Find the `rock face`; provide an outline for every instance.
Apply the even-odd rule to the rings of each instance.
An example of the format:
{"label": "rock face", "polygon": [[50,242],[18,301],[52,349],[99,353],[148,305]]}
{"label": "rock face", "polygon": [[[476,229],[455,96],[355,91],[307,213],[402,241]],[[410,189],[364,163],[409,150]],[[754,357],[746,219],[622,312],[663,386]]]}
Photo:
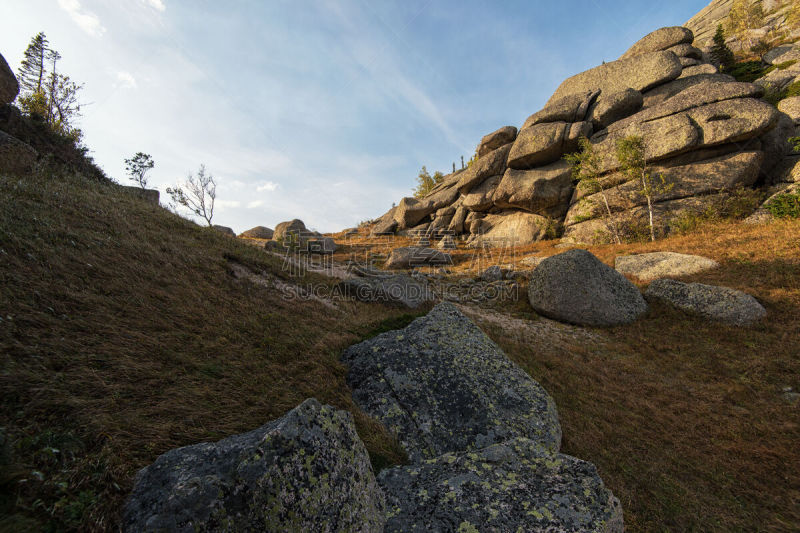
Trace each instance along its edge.
{"label": "rock face", "polygon": [[155,189],[144,189],[140,187],[132,186],[124,186],[124,189],[134,195],[154,205],[159,205],[160,197],[160,192]]}
{"label": "rock face", "polygon": [[283,417],[256,430],[212,443],[203,443],[169,451],[138,473],[132,494],[124,510],[123,529],[130,532],[151,531],[189,532],[194,531],[381,531],[385,521],[385,505],[383,495],[375,480],[366,449],[357,434],[350,414],[312,400],[306,401]]}
{"label": "rock face", "polygon": [[379,302],[391,305],[416,309],[432,301],[433,295],[429,288],[424,284],[404,274],[385,276],[368,276],[348,279],[341,282],[339,286],[344,294],[363,302]]}
{"label": "rock face", "polygon": [[600,478],[593,464],[565,455],[544,453],[534,440],[517,438],[470,453],[449,453],[421,464],[384,470],[378,478],[386,494],[389,515],[385,532],[470,531],[530,531],[623,533],[622,508]]}
{"label": "rock face", "polygon": [[654,252],[642,254],[619,256],[615,259],[615,269],[620,273],[633,276],[643,281],[649,281],[661,278],[687,276],[719,267],[716,261],[700,256],[675,253],[671,252]]}
{"label": "rock face", "polygon": [[392,250],[384,266],[387,269],[404,269],[428,266],[444,266],[452,264],[452,259],[449,254],[431,248],[419,247],[400,247]]}
{"label": "rock face", "polygon": [[292,242],[299,243],[301,239],[305,236],[308,230],[307,230],[303,221],[294,218],[292,221],[282,222],[277,225],[273,233],[273,240],[281,242]]}
{"label": "rock face", "polygon": [[13,72],[7,63],[4,57],[0,53],[0,105],[9,104],[15,100],[19,92],[19,84]]}
{"label": "rock face", "polygon": [[672,305],[687,312],[736,326],[749,326],[767,315],[766,310],[756,299],[745,293],[730,288],[693,283],[688,284],[668,279],[659,279],[650,284],[646,292],[647,300],[661,301]]}
{"label": "rock face", "polygon": [[348,379],[356,403],[397,435],[413,462],[433,458],[445,453],[476,450],[516,437],[528,438],[547,451],[558,451],[561,433],[554,402],[542,387],[506,358],[498,346],[450,303],[441,303],[424,317],[417,319],[403,330],[385,333],[347,349],[342,360],[349,366]]}
{"label": "rock face", "polygon": [[37,152],[29,145],[1,131],[0,132],[0,172],[6,172],[14,174],[27,172],[31,170],[35,164],[37,159]]}
{"label": "rock face", "polygon": [[528,296],[531,304],[536,312],[553,319],[579,325],[602,327],[626,324],[634,321],[647,310],[647,305],[638,289],[621,274],[603,263],[586,250],[574,249],[543,260],[535,269],[530,279]]}
{"label": "rock face", "polygon": [[[542,109],[528,116],[518,132],[510,125],[484,136],[477,149],[477,158],[468,168],[451,175],[432,193],[423,199],[404,199],[391,218],[402,232],[423,225],[429,231],[465,236],[468,246],[483,246],[497,236],[521,244],[547,238],[563,237],[566,241],[591,243],[608,242],[611,238],[609,227],[619,227],[622,239],[636,238],[649,220],[644,198],[635,183],[625,183],[616,152],[618,141],[630,136],[641,136],[645,143],[645,158],[654,174],[664,173],[673,185],[672,192],[655,197],[655,233],[665,235],[676,227],[676,219],[712,208],[734,188],[777,183],[775,172],[790,149],[786,139],[800,132],[795,102],[780,103],[784,114],[762,99],[769,84],[779,89],[800,74],[784,64],[754,84],[738,82],[708,62],[708,55],[694,44],[692,28],[672,27],[657,30],[633,45],[620,59],[572,76],[561,84]],[[598,205],[599,196],[581,201],[587,191],[574,190],[571,173],[563,157],[579,148],[580,137],[588,138],[599,158],[600,181],[612,188],[612,216],[606,221],[605,207]],[[770,62],[800,54],[800,45],[787,45],[769,55]],[[715,0],[726,16],[732,0]],[[771,13],[767,18],[779,25],[784,18]],[[387,227],[382,221],[374,227],[383,230]]]}
{"label": "rock face", "polygon": [[261,226],[257,226],[240,234],[239,237],[245,238],[256,239],[266,239],[268,240],[273,238],[274,232],[273,230],[267,227]]}

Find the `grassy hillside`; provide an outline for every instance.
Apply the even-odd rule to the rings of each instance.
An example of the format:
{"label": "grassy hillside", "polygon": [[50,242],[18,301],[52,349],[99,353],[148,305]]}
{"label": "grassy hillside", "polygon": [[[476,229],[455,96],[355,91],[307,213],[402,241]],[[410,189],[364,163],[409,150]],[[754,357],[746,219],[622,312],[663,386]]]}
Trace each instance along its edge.
{"label": "grassy hillside", "polygon": [[[347,303],[338,312],[313,301],[285,300],[278,291],[235,275],[243,270],[288,279],[280,258],[193,224],[138,199],[115,186],[72,176],[50,174],[20,178],[0,177],[0,395],[0,422],[7,445],[1,460],[0,530],[113,530],[136,471],[170,448],[222,437],[261,426],[310,396],[352,411],[376,466],[403,460],[394,440],[353,405],[338,356],[345,347],[380,329],[402,327],[412,317],[383,306]],[[800,221],[785,221],[755,228],[732,222],[707,225],[694,232],[655,243],[597,247],[590,249],[609,264],[617,254],[653,250],[699,253],[718,260],[722,267],[690,279],[744,289],[764,302],[770,316],[754,329],[724,328],[657,305],[634,325],[578,335],[548,325],[516,304],[509,311],[534,320],[490,320],[475,312],[479,325],[556,398],[564,432],[563,451],[596,463],[607,485],[622,499],[628,531],[791,531],[800,521],[800,455],[800,413],[782,394],[783,387],[800,388]],[[558,253],[551,243],[538,243],[517,251],[521,255]],[[370,254],[366,241],[342,247],[342,253]],[[470,253],[459,251],[459,270],[467,269]],[[300,282],[332,283],[309,274]]]}
{"label": "grassy hillside", "polygon": [[0,391],[0,423],[10,444],[3,462],[0,531],[60,529],[109,530],[116,524],[121,503],[126,498],[136,471],[170,448],[222,437],[252,429],[280,416],[310,396],[354,412],[359,431],[376,463],[402,460],[397,448],[384,432],[352,404],[338,357],[343,349],[400,312],[376,305],[346,304],[339,313],[313,302],[286,301],[278,291],[233,276],[232,265],[243,265],[255,273],[264,271],[283,277],[282,260],[211,230],[205,229],[140,200],[117,187],[66,175],[0,177]]}

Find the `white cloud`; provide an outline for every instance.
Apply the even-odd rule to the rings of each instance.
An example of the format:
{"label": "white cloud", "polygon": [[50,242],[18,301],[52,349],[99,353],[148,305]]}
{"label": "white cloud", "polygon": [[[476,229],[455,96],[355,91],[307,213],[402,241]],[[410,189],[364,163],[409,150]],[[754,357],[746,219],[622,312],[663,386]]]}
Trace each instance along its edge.
{"label": "white cloud", "polygon": [[215,200],[215,206],[225,209],[228,208],[237,208],[241,206],[241,202],[234,200]]}
{"label": "white cloud", "polygon": [[276,190],[279,186],[279,184],[274,182],[268,181],[258,185],[256,190],[259,192],[272,192]]}
{"label": "white cloud", "polygon": [[264,205],[264,202],[261,200],[255,200],[257,201],[252,201],[248,203],[246,207],[249,209],[252,209],[260,207]]}
{"label": "white cloud", "polygon": [[126,71],[118,71],[117,74],[117,82],[115,86],[127,89],[133,89],[137,87],[137,82],[133,75]]}
{"label": "white cloud", "polygon": [[166,8],[165,5],[162,0],[143,0],[145,4],[160,12],[164,12]]}
{"label": "white cloud", "polygon": [[91,36],[100,37],[106,32],[106,28],[102,24],[98,16],[90,11],[82,9],[79,0],[58,0],[58,3],[62,10],[66,11],[72,19],[83,31]]}

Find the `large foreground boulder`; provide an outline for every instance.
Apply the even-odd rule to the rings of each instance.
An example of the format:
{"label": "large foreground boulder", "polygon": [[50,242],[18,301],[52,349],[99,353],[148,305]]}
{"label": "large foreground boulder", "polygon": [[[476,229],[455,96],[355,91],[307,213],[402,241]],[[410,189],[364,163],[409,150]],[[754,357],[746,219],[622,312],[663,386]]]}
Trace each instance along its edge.
{"label": "large foreground boulder", "polygon": [[19,84],[13,72],[7,63],[4,57],[0,53],[0,106],[13,102],[19,93]]}
{"label": "large foreground boulder", "polygon": [[528,294],[530,303],[536,312],[553,319],[578,325],[604,327],[630,323],[647,311],[647,305],[638,289],[621,274],[600,261],[590,252],[580,249],[574,249],[545,259],[539,264],[531,276]]}
{"label": "large foreground boulder", "polygon": [[386,276],[370,276],[351,278],[340,282],[339,286],[344,295],[352,297],[359,301],[366,302],[378,302],[412,309],[416,309],[433,300],[433,294],[427,285],[405,274],[394,274]]}
{"label": "large foreground boulder", "polygon": [[722,322],[737,326],[749,326],[764,317],[767,313],[763,306],[753,297],[745,293],[730,288],[696,283],[685,283],[668,279],[660,279],[651,283],[645,294],[648,300],[658,301],[670,304],[684,311]]}
{"label": "large foreground boulder", "polygon": [[404,329],[382,334],[347,349],[342,359],[349,367],[347,382],[353,390],[354,401],[365,411],[379,420],[398,437],[413,462],[434,458],[444,453],[476,450],[516,437],[529,438],[543,449],[553,452],[559,449],[561,433],[554,401],[541,386],[506,357],[498,346],[452,304],[442,302],[426,316],[417,319]]}
{"label": "large foreground boulder", "polygon": [[493,247],[497,248],[522,245],[544,239],[548,234],[552,221],[543,216],[522,211],[507,210],[491,214],[473,221],[470,230],[472,234],[468,241],[468,245],[474,247]]}
{"label": "large foreground boulder", "polygon": [[273,235],[273,240],[286,244],[293,243],[300,243],[300,242],[308,232],[305,225],[302,220],[294,219],[293,220],[279,223],[275,228]]}
{"label": "large foreground boulder", "polygon": [[417,465],[398,467],[382,471],[378,480],[386,494],[388,513],[387,532],[471,531],[582,532],[623,533],[622,510],[618,501],[604,485],[593,464],[562,454],[552,455],[543,451],[537,442],[521,437],[504,443],[497,444],[469,453],[449,453]]}
{"label": "large foreground boulder", "polygon": [[702,256],[683,254],[672,252],[654,252],[622,256],[615,257],[615,269],[622,274],[631,275],[643,281],[650,281],[656,279],[670,277],[687,276],[716,268],[720,265],[714,260]]}
{"label": "large foreground boulder", "polygon": [[169,451],[137,474],[132,494],[124,510],[123,529],[128,532],[162,531],[181,532],[212,531],[381,531],[385,520],[384,496],[376,483],[367,452],[356,432],[351,415],[311,399],[306,401],[283,417],[256,430],[212,443],[202,443]]}

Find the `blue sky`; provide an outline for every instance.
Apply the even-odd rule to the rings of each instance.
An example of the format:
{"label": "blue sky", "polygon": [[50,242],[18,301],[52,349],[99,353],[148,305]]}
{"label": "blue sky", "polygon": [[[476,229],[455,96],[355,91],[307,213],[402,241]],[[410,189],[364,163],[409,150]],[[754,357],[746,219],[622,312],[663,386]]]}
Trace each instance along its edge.
{"label": "blue sky", "polygon": [[318,231],[334,231],[380,215],[411,190],[420,167],[448,172],[462,155],[468,160],[482,135],[508,124],[517,126],[541,107],[565,77],[618,57],[636,40],[658,27],[682,24],[707,4],[707,0],[674,0],[670,2],[599,0],[530,1],[350,0],[241,1],[171,0],[4,0],[0,4],[0,51],[16,71],[30,38],[42,30],[62,56],[62,70],[84,84],[82,130],[95,159],[113,179],[125,184],[124,159],[139,151],[150,153],[157,162],[149,181],[162,192],[204,163],[218,181],[218,205],[214,221],[241,231],[257,225],[271,226],[298,217]]}

